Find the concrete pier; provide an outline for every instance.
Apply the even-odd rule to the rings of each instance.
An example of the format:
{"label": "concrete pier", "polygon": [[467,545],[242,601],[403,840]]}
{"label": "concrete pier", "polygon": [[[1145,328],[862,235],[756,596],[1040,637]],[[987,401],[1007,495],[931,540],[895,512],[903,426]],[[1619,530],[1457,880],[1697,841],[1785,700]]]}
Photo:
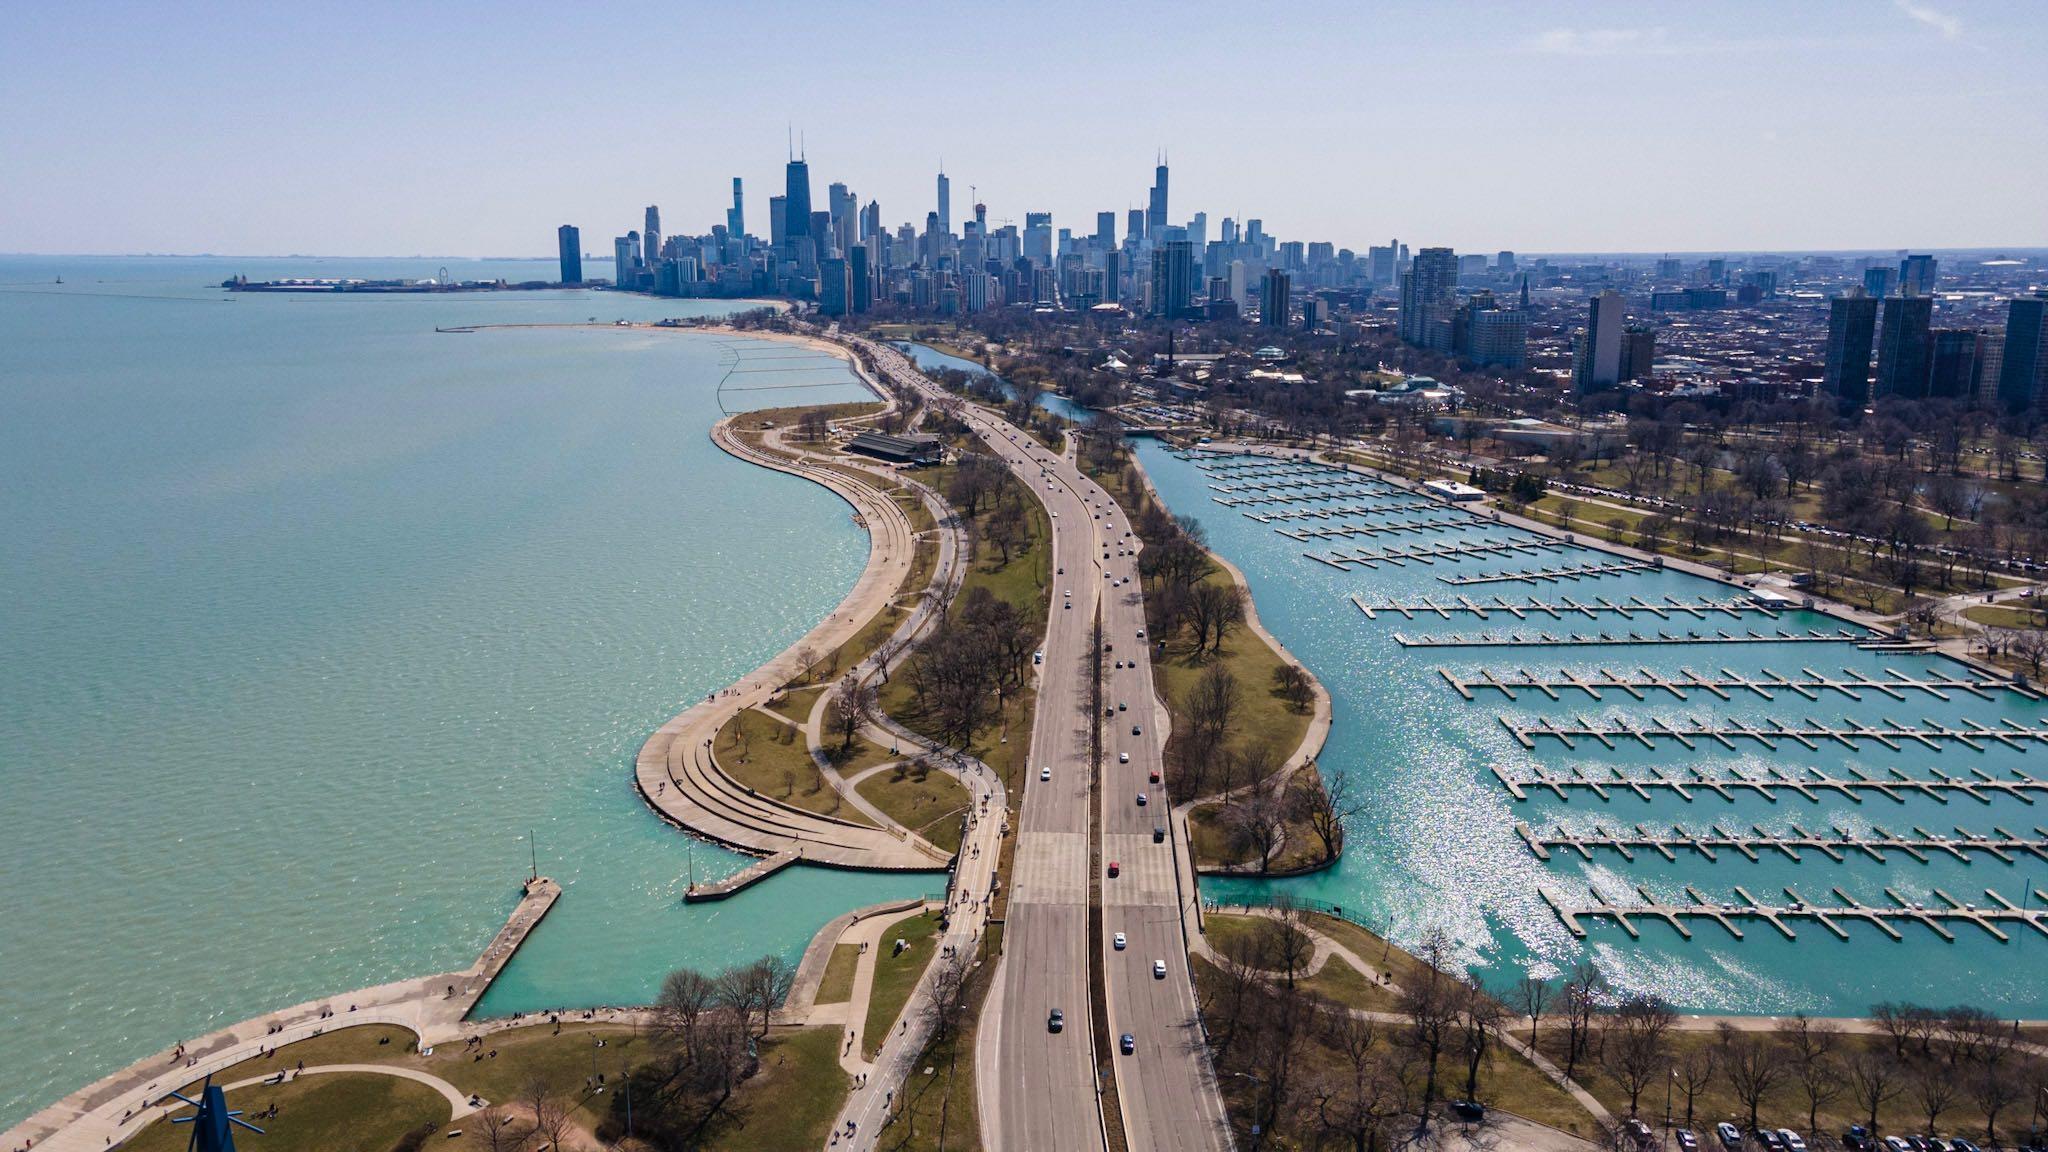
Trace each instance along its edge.
{"label": "concrete pier", "polygon": [[1750,613],[1775,618],[1778,612],[1760,602],[1742,600],[1681,602],[1667,597],[1663,603],[1652,603],[1633,596],[1630,604],[1618,604],[1606,597],[1595,597],[1590,605],[1565,595],[1552,603],[1533,599],[1514,603],[1496,594],[1490,603],[1481,603],[1460,595],[1454,603],[1440,604],[1429,596],[1405,603],[1396,600],[1370,606],[1355,594],[1350,599],[1371,619],[1381,612],[1399,613],[1408,619],[1419,613],[1433,613],[1446,619],[1453,614],[1471,614],[1483,620],[1498,612],[1522,621],[1535,614],[1558,620],[1570,615],[1594,618],[1605,613],[1629,618],[1642,613],[1668,620],[1674,613],[1702,620],[1713,612],[1737,618]]}
{"label": "concrete pier", "polygon": [[1675,679],[1640,667],[1630,676],[1603,667],[1591,678],[1563,670],[1546,679],[1523,669],[1502,673],[1482,669],[1474,678],[1465,678],[1439,667],[1437,674],[1466,700],[1474,700],[1476,691],[1493,689],[1512,701],[1519,691],[1536,691],[1556,700],[1562,691],[1580,691],[1598,701],[1603,690],[1621,691],[1641,701],[1654,692],[1666,693],[1678,700],[1686,700],[1693,691],[1702,691],[1724,701],[1731,699],[1731,690],[1746,692],[1770,701],[1778,691],[1793,693],[1817,701],[1822,692],[1837,692],[1850,699],[1862,701],[1864,691],[1875,691],[1903,701],[1907,692],[1921,692],[1947,702],[1959,691],[1990,701],[2005,692],[2030,701],[2043,698],[2038,690],[2011,680],[1978,675],[1966,680],[1933,669],[1918,677],[1888,668],[1882,681],[1846,668],[1840,677],[1829,677],[1804,667],[1796,679],[1766,668],[1753,678],[1722,668],[1719,676],[1708,677],[1684,668]]}
{"label": "concrete pier", "polygon": [[1642,561],[1619,560],[1615,561],[1468,576],[1438,576],[1439,580],[1445,583],[1462,586],[1498,583],[1550,583],[1599,577],[1656,569],[1659,565]]}
{"label": "concrete pier", "polygon": [[1822,793],[1832,793],[1858,803],[1870,792],[1901,803],[1910,794],[1944,803],[1955,794],[1987,804],[1996,796],[2033,804],[2036,796],[2048,792],[2048,782],[2017,771],[1998,778],[1973,767],[1966,778],[1928,769],[1928,777],[1910,777],[1894,767],[1884,776],[1873,776],[1853,767],[1845,777],[1808,769],[1795,774],[1774,766],[1755,776],[1732,772],[1711,775],[1692,767],[1675,776],[1653,766],[1647,776],[1626,776],[1617,771],[1591,772],[1575,767],[1565,774],[1539,768],[1520,776],[1494,764],[1492,774],[1516,801],[1525,800],[1531,791],[1548,790],[1560,801],[1569,801],[1575,792],[1586,791],[1605,802],[1613,791],[1628,791],[1647,801],[1663,791],[1689,801],[1695,792],[1711,792],[1725,801],[1744,791],[1774,801],[1783,793],[1793,793],[1810,802],[1818,802]]}
{"label": "concrete pier", "polygon": [[1927,721],[1911,726],[1886,718],[1883,727],[1871,727],[1849,719],[1837,727],[1806,717],[1803,727],[1793,727],[1771,717],[1762,728],[1735,720],[1716,726],[1692,721],[1677,725],[1657,718],[1644,727],[1618,717],[1602,725],[1578,717],[1573,724],[1560,724],[1546,717],[1531,724],[1519,724],[1505,714],[1497,718],[1524,748],[1534,748],[1536,737],[1556,738],[1569,749],[1575,739],[1592,739],[1611,749],[1616,739],[1635,740],[1652,749],[1657,739],[1671,739],[1691,749],[1695,740],[1710,740],[1732,750],[1736,739],[1747,739],[1775,751],[1780,741],[1793,741],[1812,751],[1830,740],[1855,750],[1865,740],[1898,752],[1908,741],[1938,752],[1951,743],[1982,752],[1993,742],[2020,752],[2048,743],[2048,727],[2027,728],[2007,719],[1999,729],[1965,720],[1961,729]]}
{"label": "concrete pier", "polygon": [[1887,852],[1899,852],[1925,864],[1932,855],[1945,855],[1966,864],[1982,853],[2009,864],[2016,855],[2030,855],[2048,862],[2048,832],[2036,827],[2034,838],[2023,838],[1999,827],[1991,837],[1956,827],[1953,837],[1914,827],[1911,835],[1898,835],[1876,825],[1868,836],[1835,829],[1819,834],[1791,824],[1791,834],[1775,834],[1753,825],[1747,833],[1729,831],[1716,824],[1701,832],[1674,825],[1668,832],[1653,831],[1639,824],[1626,831],[1612,831],[1596,824],[1592,832],[1575,833],[1559,827],[1543,835],[1518,822],[1517,833],[1535,857],[1547,861],[1556,852],[1574,852],[1582,859],[1591,861],[1598,850],[1614,851],[1631,862],[1639,851],[1655,852],[1668,861],[1675,861],[1679,852],[1692,852],[1714,862],[1722,850],[1737,853],[1754,862],[1765,852],[1776,852],[1795,862],[1802,860],[1802,852],[1816,852],[1839,864],[1851,853],[1860,853],[1879,863],[1888,862]]}
{"label": "concrete pier", "polygon": [[1770,633],[1753,632],[1738,634],[1723,632],[1675,635],[1666,633],[1580,634],[1575,632],[1560,637],[1547,633],[1468,636],[1460,633],[1411,637],[1396,632],[1394,639],[1404,647],[1568,647],[1697,644],[1863,643],[1871,639],[1866,635],[1841,631],[1831,634],[1812,631],[1797,634],[1779,631]]}
{"label": "concrete pier", "polygon": [[[1864,904],[1836,888],[1831,891],[1842,903],[1831,907],[1810,904],[1787,886],[1784,904],[1765,904],[1740,886],[1733,888],[1737,901],[1711,902],[1690,886],[1686,890],[1691,905],[1662,904],[1638,887],[1641,903],[1620,906],[1593,892],[1582,902],[1573,901],[1546,885],[1540,894],[1570,933],[1582,939],[1589,935],[1581,920],[1605,918],[1615,923],[1633,938],[1641,936],[1632,920],[1650,918],[1665,920],[1684,938],[1691,939],[1686,920],[1711,920],[1741,940],[1740,920],[1766,923],[1790,941],[1798,936],[1791,922],[1808,919],[1846,940],[1849,936],[1844,923],[1860,922],[1872,925],[1896,941],[1904,940],[1895,924],[1919,924],[1949,942],[1956,939],[1950,925],[1975,926],[2002,943],[2011,941],[2007,928],[2030,928],[2048,936],[2048,907],[2021,907],[1989,887],[1982,892],[1989,906],[1962,901],[1938,889],[1934,891],[1938,906],[1910,901],[1892,889],[1886,889],[1892,907]],[[2030,904],[2048,904],[2048,893],[2033,890]]]}

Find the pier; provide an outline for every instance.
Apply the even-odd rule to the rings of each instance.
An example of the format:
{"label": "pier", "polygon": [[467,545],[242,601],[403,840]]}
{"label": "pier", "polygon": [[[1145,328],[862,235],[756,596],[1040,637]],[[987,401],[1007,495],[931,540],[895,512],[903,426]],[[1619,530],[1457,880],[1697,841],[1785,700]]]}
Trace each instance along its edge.
{"label": "pier", "polygon": [[1869,643],[1872,637],[1841,630],[1831,634],[1810,630],[1804,633],[1785,632],[1732,634],[1726,633],[1672,635],[1663,633],[1645,635],[1637,633],[1584,635],[1575,633],[1560,637],[1545,633],[1525,637],[1521,634],[1468,636],[1461,634],[1412,637],[1396,632],[1394,639],[1403,647],[1557,647],[1697,644],[1812,643]]}
{"label": "pier", "polygon": [[1894,767],[1881,777],[1850,767],[1845,775],[1834,775],[1810,768],[1795,774],[1774,766],[1757,776],[1734,772],[1711,775],[1691,767],[1682,775],[1672,775],[1652,766],[1647,776],[1628,776],[1612,769],[1598,776],[1578,768],[1562,774],[1539,768],[1518,776],[1495,764],[1493,774],[1515,801],[1526,800],[1530,791],[1549,789],[1559,801],[1569,801],[1575,792],[1590,792],[1603,802],[1614,792],[1628,791],[1647,802],[1662,790],[1689,802],[1696,792],[1710,792],[1727,802],[1744,790],[1774,802],[1784,793],[1794,793],[1811,802],[1819,802],[1821,793],[1830,792],[1858,803],[1871,792],[1901,803],[1911,794],[1944,803],[1954,794],[1989,804],[1996,795],[2033,805],[2035,796],[2048,791],[2048,782],[2015,770],[1997,777],[1973,767],[1964,777],[1929,768],[1927,777],[1911,777]]}
{"label": "pier", "polygon": [[1347,482],[1338,482],[1319,486],[1313,491],[1285,491],[1279,492],[1255,491],[1248,495],[1222,495],[1211,497],[1215,502],[1224,506],[1238,508],[1276,504],[1290,504],[1331,499],[1371,496],[1391,491],[1386,486],[1354,478]]}
{"label": "pier", "polygon": [[1777,612],[1761,602],[1745,600],[1705,600],[1684,602],[1668,597],[1658,604],[1633,595],[1625,605],[1600,595],[1589,604],[1564,595],[1552,603],[1532,599],[1515,604],[1496,594],[1490,603],[1480,603],[1460,594],[1452,603],[1441,603],[1428,596],[1406,603],[1392,601],[1372,606],[1355,593],[1349,598],[1369,619],[1381,612],[1397,613],[1410,620],[1419,614],[1432,613],[1446,620],[1459,613],[1474,615],[1483,620],[1498,612],[1523,620],[1535,614],[1557,620],[1571,614],[1592,618],[1606,613],[1627,618],[1646,613],[1665,620],[1676,614],[1702,620],[1717,612],[1735,619],[1752,612],[1775,620]]}
{"label": "pier", "polygon": [[1560,826],[1547,834],[1538,834],[1525,823],[1517,823],[1517,833],[1536,857],[1547,862],[1554,852],[1570,851],[1589,861],[1597,850],[1612,850],[1631,862],[1639,851],[1654,852],[1673,862],[1680,851],[1694,852],[1713,862],[1721,851],[1737,852],[1753,862],[1764,852],[1776,852],[1796,863],[1804,851],[1817,852],[1840,864],[1849,853],[1859,852],[1880,863],[1888,863],[1887,852],[1899,852],[1925,864],[1932,855],[1946,855],[1966,864],[1982,853],[2009,865],[2016,856],[2029,855],[2048,862],[2048,830],[2035,827],[2033,839],[2000,828],[1990,837],[1957,827],[1952,837],[1914,826],[1911,835],[1897,835],[1875,824],[1868,836],[1837,829],[1819,835],[1792,823],[1789,834],[1773,834],[1753,824],[1747,833],[1728,831],[1716,824],[1699,833],[1675,825],[1667,832],[1656,832],[1639,824],[1620,833],[1596,824],[1590,833],[1574,833]]}
{"label": "pier", "polygon": [[[1283,511],[1245,512],[1245,516],[1261,523],[1269,523],[1317,519],[1326,520],[1393,512],[1441,510],[1446,506],[1437,500],[1409,497],[1405,497],[1376,504],[1356,504],[1325,507],[1315,506],[1292,508]],[[1491,519],[1472,514],[1472,520],[1484,522]]]}
{"label": "pier", "polygon": [[685,903],[708,902],[722,900],[766,879],[803,858],[797,850],[784,850],[757,860],[722,880],[689,887],[684,896]]}
{"label": "pier", "polygon": [[1508,554],[1566,550],[1576,546],[1563,543],[1539,540],[1522,541],[1495,541],[1460,544],[1420,545],[1384,549],[1376,552],[1358,551],[1350,553],[1333,552],[1327,555],[1304,553],[1307,557],[1341,568],[1355,563],[1372,568],[1383,562],[1400,566],[1412,561],[1429,565],[1441,560],[1456,562],[1475,557],[1497,557]]}
{"label": "pier", "polygon": [[1734,720],[1716,725],[1685,721],[1678,725],[1657,717],[1642,725],[1619,717],[1603,725],[1575,716],[1575,723],[1561,725],[1546,717],[1522,726],[1506,715],[1498,719],[1523,747],[1533,749],[1537,737],[1553,738],[1573,749],[1576,740],[1593,740],[1612,750],[1618,741],[1636,741],[1653,750],[1658,739],[1669,739],[1693,751],[1699,742],[1711,741],[1733,751],[1737,739],[1748,739],[1773,751],[1784,741],[1796,742],[1812,752],[1825,742],[1835,742],[1855,751],[1861,741],[1877,743],[1894,752],[1910,741],[1937,752],[1949,744],[1960,744],[1981,753],[1993,742],[2014,750],[2027,751],[2048,739],[2048,727],[2027,727],[2003,717],[1997,729],[1966,719],[1960,722],[1967,727],[1955,728],[1925,720],[1914,726],[1885,718],[1880,728],[1845,719],[1840,727],[1807,718],[1803,727],[1790,726],[1775,718],[1766,718],[1764,728]]}
{"label": "pier", "polygon": [[1438,576],[1439,581],[1449,584],[1462,586],[1498,583],[1550,583],[1624,574],[1633,572],[1660,569],[1663,565],[1654,562],[1630,560],[1616,560],[1606,562],[1465,576]]}
{"label": "pier", "polygon": [[1953,699],[1952,693],[1966,693],[1988,701],[2005,691],[2027,700],[2041,700],[2041,692],[2012,680],[1980,676],[1964,680],[1932,668],[1919,678],[1887,666],[1884,680],[1874,679],[1847,668],[1840,677],[1828,677],[1804,667],[1796,679],[1766,668],[1753,678],[1722,667],[1718,677],[1704,677],[1688,668],[1673,679],[1640,667],[1629,677],[1603,667],[1592,678],[1560,669],[1553,678],[1541,678],[1523,668],[1504,674],[1482,669],[1474,680],[1458,677],[1443,667],[1437,670],[1442,679],[1469,702],[1478,690],[1495,690],[1513,701],[1519,691],[1534,691],[1557,701],[1563,691],[1579,691],[1598,701],[1604,690],[1620,691],[1642,701],[1652,692],[1664,692],[1679,700],[1687,700],[1692,691],[1702,691],[1727,702],[1734,692],[1747,692],[1769,701],[1781,690],[1817,701],[1823,692],[1837,692],[1853,700],[1863,700],[1862,693],[1874,691],[1904,701],[1908,692],[1922,692],[1944,701]]}
{"label": "pier", "polygon": [[1422,532],[1444,532],[1484,525],[1488,522],[1466,515],[1380,524],[1343,524],[1306,528],[1278,528],[1278,533],[1299,541]]}
{"label": "pier", "polygon": [[[1671,925],[1684,939],[1692,939],[1687,921],[1709,919],[1738,939],[1744,938],[1738,921],[1766,923],[1790,941],[1798,937],[1790,921],[1811,920],[1845,941],[1850,938],[1843,923],[1860,922],[1872,925],[1896,941],[1904,940],[1895,924],[1920,924],[1951,943],[1956,938],[1949,925],[1976,926],[2002,943],[2011,941],[2006,928],[2030,927],[2048,936],[2048,909],[2020,906],[1989,887],[1983,893],[1987,906],[1961,901],[1939,889],[1932,890],[1939,905],[1910,901],[1891,888],[1884,889],[1892,906],[1873,906],[1857,900],[1838,887],[1829,890],[1840,903],[1831,907],[1811,904],[1790,887],[1783,889],[1788,903],[1767,906],[1740,886],[1733,889],[1738,901],[1711,902],[1690,885],[1684,890],[1691,904],[1663,904],[1639,886],[1635,891],[1642,903],[1626,905],[1612,903],[1597,893],[1590,893],[1587,902],[1573,902],[1552,887],[1542,886],[1540,894],[1573,937],[1584,939],[1589,933],[1580,920],[1602,918],[1613,921],[1633,938],[1641,938],[1634,919],[1659,919]],[[2048,904],[2048,893],[2033,889],[2029,901]]]}

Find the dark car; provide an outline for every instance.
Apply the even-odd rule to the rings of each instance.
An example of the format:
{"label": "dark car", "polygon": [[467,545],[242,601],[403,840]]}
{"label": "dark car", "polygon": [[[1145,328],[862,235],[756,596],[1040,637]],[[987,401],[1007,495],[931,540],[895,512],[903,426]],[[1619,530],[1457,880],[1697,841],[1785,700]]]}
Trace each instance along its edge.
{"label": "dark car", "polygon": [[1165,841],[1166,835],[1166,830],[1164,826],[1160,825],[1155,825],[1152,831],[1152,838],[1154,843],[1161,843]]}
{"label": "dark car", "polygon": [[1463,1120],[1470,1122],[1477,1122],[1484,1119],[1486,1112],[1484,1105],[1474,1101],[1466,1100],[1457,1100],[1450,1103],[1449,1107],[1453,1114]]}
{"label": "dark car", "polygon": [[1061,1009],[1055,1008],[1050,1011],[1048,1019],[1048,1032],[1058,1033],[1064,1030],[1064,1015]]}
{"label": "dark car", "polygon": [[1120,1049],[1122,1053],[1127,1055],[1135,1053],[1135,1038],[1133,1034],[1129,1033],[1123,1033],[1120,1038]]}
{"label": "dark car", "polygon": [[1698,1138],[1690,1129],[1679,1129],[1675,1134],[1676,1143],[1681,1152],[1695,1152],[1700,1146]]}

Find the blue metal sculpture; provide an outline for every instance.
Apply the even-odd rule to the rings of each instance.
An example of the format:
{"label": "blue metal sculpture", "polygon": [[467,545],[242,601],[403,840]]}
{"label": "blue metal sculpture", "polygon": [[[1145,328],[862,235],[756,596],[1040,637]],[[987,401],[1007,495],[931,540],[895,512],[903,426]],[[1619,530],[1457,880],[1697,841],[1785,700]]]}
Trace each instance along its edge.
{"label": "blue metal sculpture", "polygon": [[223,1088],[212,1084],[209,1076],[203,1087],[201,1098],[196,1101],[174,1090],[167,1095],[196,1108],[193,1116],[173,1118],[172,1123],[194,1125],[187,1152],[234,1152],[233,1127],[238,1126],[261,1135],[263,1130],[240,1119],[240,1111],[227,1109]]}

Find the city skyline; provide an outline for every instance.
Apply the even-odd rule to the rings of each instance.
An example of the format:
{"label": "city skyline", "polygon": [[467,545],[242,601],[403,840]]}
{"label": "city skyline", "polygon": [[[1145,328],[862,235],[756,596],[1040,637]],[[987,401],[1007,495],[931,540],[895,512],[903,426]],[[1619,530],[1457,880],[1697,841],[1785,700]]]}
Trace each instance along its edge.
{"label": "city skyline", "polygon": [[[822,185],[844,180],[892,226],[932,213],[940,164],[953,187],[952,226],[979,200],[995,225],[1041,211],[1082,234],[1101,211],[1145,211],[1154,155],[1173,162],[1172,216],[1263,218],[1272,232],[1358,248],[1391,234],[1460,248],[1562,253],[1999,248],[2048,244],[2030,196],[2048,177],[2048,126],[2029,67],[2048,47],[2035,11],[1966,4],[1871,4],[1808,7],[1759,22],[1755,5],[1644,17],[1619,5],[1431,13],[1403,6],[1334,16],[1314,29],[1269,21],[1242,37],[1228,9],[1090,13],[1091,35],[1041,47],[971,10],[944,10],[969,41],[985,25],[988,49],[960,53],[911,47],[922,9],[899,7],[835,25],[835,50],[804,59],[801,84],[740,84],[757,53],[708,53],[701,69],[581,69],[553,88],[496,82],[494,76],[531,76],[568,46],[682,35],[741,46],[760,29],[742,14],[601,8],[572,30],[454,7],[427,13],[164,14],[114,3],[27,14],[0,53],[4,140],[18,177],[0,188],[0,251],[538,255],[536,220],[621,232],[642,204],[661,204],[674,228],[702,231],[724,218],[733,176],[772,188],[793,126]],[[1277,117],[1265,101],[1211,98],[1234,75],[1251,85],[1277,67],[1328,83]],[[765,235],[765,207],[757,197],[748,230]],[[891,60],[879,82],[859,61]],[[1904,163],[1917,149],[1940,165]]]}

